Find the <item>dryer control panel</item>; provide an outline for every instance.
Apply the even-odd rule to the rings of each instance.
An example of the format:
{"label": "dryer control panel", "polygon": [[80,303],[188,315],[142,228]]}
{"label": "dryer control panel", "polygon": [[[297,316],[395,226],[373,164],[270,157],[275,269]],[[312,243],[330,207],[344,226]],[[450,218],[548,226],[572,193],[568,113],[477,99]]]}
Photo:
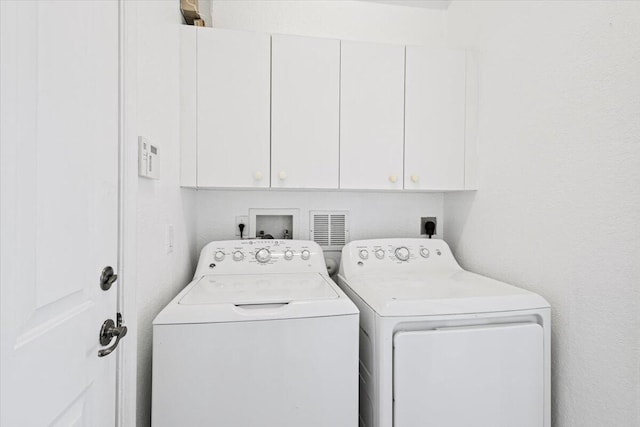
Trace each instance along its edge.
{"label": "dryer control panel", "polygon": [[458,270],[460,269],[448,245],[441,239],[402,238],[398,239],[378,239],[353,241],[344,246],[341,259],[340,274],[346,277],[367,273],[377,274],[382,273],[386,274],[416,272]]}
{"label": "dryer control panel", "polygon": [[246,240],[215,241],[208,244],[202,249],[195,275],[197,277],[208,274],[259,274],[270,273],[275,274],[309,272],[316,272],[326,274],[327,270],[322,249],[319,245],[312,241],[294,240],[251,239]]}

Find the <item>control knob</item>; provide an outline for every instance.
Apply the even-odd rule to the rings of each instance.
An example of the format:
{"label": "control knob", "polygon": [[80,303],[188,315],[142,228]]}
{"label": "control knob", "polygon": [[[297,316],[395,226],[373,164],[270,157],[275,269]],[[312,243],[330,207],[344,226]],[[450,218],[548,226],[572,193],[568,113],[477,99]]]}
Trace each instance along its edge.
{"label": "control knob", "polygon": [[360,258],[364,260],[368,259],[369,254],[367,250],[365,249],[361,249],[359,252],[359,254]]}
{"label": "control knob", "polygon": [[271,255],[270,251],[266,248],[259,249],[256,253],[255,257],[258,262],[262,263],[266,263],[271,259]]}
{"label": "control knob", "polygon": [[244,254],[240,251],[235,251],[233,254],[233,260],[236,261],[242,261],[244,258]]}
{"label": "control knob", "polygon": [[292,260],[294,255],[293,251],[289,250],[286,250],[284,253],[284,258],[287,260]]}
{"label": "control knob", "polygon": [[310,254],[309,250],[306,250],[306,249],[301,252],[301,258],[304,260],[308,260],[310,258]]}
{"label": "control knob", "polygon": [[402,261],[408,261],[410,254],[409,249],[405,247],[399,247],[395,249],[395,254],[396,258]]}
{"label": "control knob", "polygon": [[385,254],[384,250],[382,249],[377,249],[375,252],[375,256],[379,259],[383,259]]}
{"label": "control knob", "polygon": [[217,251],[214,256],[214,259],[219,262],[225,259],[225,253],[221,251]]}
{"label": "control knob", "polygon": [[421,256],[424,258],[428,258],[430,255],[430,251],[426,248],[421,248],[420,251]]}

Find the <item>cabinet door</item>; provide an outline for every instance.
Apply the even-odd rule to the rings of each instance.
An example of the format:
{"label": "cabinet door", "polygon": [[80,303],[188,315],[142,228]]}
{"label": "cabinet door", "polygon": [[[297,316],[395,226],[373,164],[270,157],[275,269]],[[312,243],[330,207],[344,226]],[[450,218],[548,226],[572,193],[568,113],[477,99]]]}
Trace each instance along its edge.
{"label": "cabinet door", "polygon": [[198,187],[269,187],[270,132],[270,36],[266,34],[207,28],[200,28],[197,32],[197,182]]}
{"label": "cabinet door", "polygon": [[465,110],[465,51],[434,49],[419,47],[407,47],[406,56],[405,150],[405,176],[404,181],[406,189],[437,190],[453,190],[464,189],[464,168]]}
{"label": "cabinet door", "polygon": [[350,42],[342,42],[341,50],[341,112],[340,135],[340,187],[346,189],[403,189],[403,129],[404,107],[404,47],[400,46]]}
{"label": "cabinet door", "polygon": [[272,187],[306,188],[338,188],[339,140],[339,111],[340,41],[336,40],[291,36],[274,36],[272,38],[272,106],[271,183]]}

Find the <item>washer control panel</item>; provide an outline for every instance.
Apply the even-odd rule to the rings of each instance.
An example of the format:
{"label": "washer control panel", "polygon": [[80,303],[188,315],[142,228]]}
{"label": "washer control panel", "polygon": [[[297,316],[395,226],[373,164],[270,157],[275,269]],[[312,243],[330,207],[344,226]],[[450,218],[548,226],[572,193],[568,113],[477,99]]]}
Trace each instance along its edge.
{"label": "washer control panel", "polygon": [[322,249],[314,242],[309,241],[293,240],[255,239],[251,240],[215,241],[206,245],[202,250],[196,273],[196,277],[206,274],[234,274],[308,272],[317,271],[326,275],[326,266]]}
{"label": "washer control panel", "polygon": [[348,243],[343,249],[342,253],[340,271],[350,270],[354,273],[361,272],[380,272],[407,271],[433,269],[459,268],[446,242],[439,239],[425,239],[407,238],[405,239],[379,239],[355,241]]}

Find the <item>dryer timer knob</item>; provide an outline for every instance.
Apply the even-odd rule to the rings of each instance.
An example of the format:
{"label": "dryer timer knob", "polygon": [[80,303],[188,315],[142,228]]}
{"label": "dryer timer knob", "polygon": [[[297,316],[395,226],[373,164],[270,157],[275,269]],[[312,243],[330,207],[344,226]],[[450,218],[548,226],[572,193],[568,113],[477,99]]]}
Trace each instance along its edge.
{"label": "dryer timer knob", "polygon": [[265,248],[264,248],[257,251],[255,256],[257,261],[261,263],[265,263],[269,261],[271,258],[271,254],[269,250]]}
{"label": "dryer timer knob", "polygon": [[398,259],[402,261],[406,261],[409,259],[410,255],[408,248],[404,247],[400,247],[395,249],[395,254]]}

